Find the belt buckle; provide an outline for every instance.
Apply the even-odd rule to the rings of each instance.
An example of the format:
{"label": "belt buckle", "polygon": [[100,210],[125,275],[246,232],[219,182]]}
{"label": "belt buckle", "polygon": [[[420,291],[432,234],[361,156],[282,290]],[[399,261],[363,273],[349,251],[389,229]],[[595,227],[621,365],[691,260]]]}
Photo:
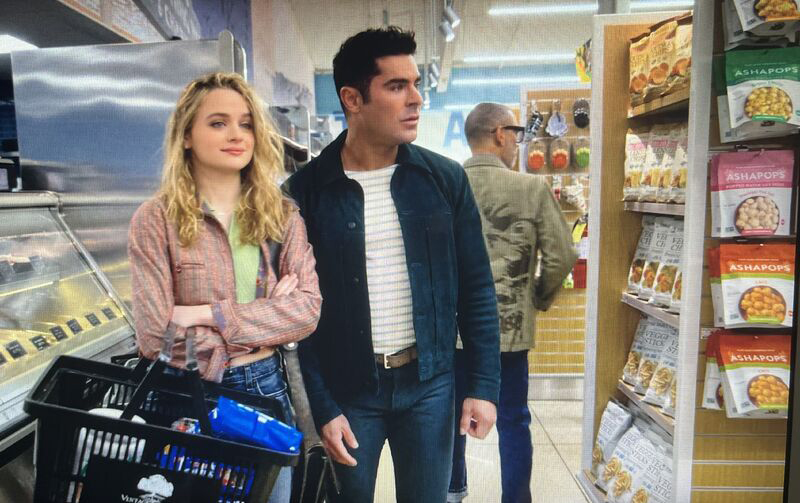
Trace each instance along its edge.
{"label": "belt buckle", "polygon": [[391,369],[391,365],[390,367],[389,362],[388,358],[390,356],[387,354],[383,354],[383,363],[384,369]]}

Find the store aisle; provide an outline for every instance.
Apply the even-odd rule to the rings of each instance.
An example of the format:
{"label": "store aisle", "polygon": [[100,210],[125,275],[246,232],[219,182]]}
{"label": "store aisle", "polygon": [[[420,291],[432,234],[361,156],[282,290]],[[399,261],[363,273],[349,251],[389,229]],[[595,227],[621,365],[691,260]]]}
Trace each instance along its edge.
{"label": "store aisle", "polygon": [[[580,452],[582,401],[528,401],[532,414],[532,431],[534,447],[533,473],[531,487],[535,503],[584,503],[588,502],[574,477],[580,466]],[[470,438],[467,444],[467,458],[470,492],[464,503],[492,503],[500,501],[500,475],[497,431],[493,429],[489,436],[481,441]],[[394,503],[394,477],[388,445],[384,448],[379,468],[375,502],[380,503]]]}

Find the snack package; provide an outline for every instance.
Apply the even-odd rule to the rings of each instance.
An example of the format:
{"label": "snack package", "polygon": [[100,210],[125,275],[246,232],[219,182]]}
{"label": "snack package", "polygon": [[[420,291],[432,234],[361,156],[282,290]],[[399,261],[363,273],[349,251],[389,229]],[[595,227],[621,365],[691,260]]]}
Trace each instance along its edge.
{"label": "snack package", "polygon": [[677,372],[678,349],[679,339],[675,330],[674,336],[670,338],[669,342],[661,354],[658,365],[650,381],[650,384],[645,394],[644,401],[660,407],[664,405],[667,396],[669,395],[671,386]]}
{"label": "snack package", "polygon": [[668,88],[667,79],[670,73],[670,60],[674,51],[677,23],[676,19],[668,19],[653,26],[650,31],[647,63],[648,73],[648,80],[645,95],[646,102],[665,94]]}
{"label": "snack package", "polygon": [[632,479],[631,490],[622,493],[618,498],[612,493],[607,500],[622,503],[667,503],[671,501],[672,489],[672,446],[660,436],[655,434],[651,431],[643,433],[653,444],[655,448],[655,454],[649,461],[646,468],[633,474]]}
{"label": "snack package", "polygon": [[789,236],[791,232],[790,220],[792,201],[794,154],[793,150],[763,150],[759,151],[733,152],[716,154],[712,159],[711,179],[712,205],[712,237],[724,237]]}
{"label": "snack package", "polygon": [[724,306],[722,299],[721,274],[720,269],[720,263],[719,248],[709,248],[707,251],[707,262],[714,317],[714,327],[721,328],[725,326]]}
{"label": "snack package", "polygon": [[647,328],[649,323],[649,317],[644,316],[640,319],[630,348],[626,363],[623,368],[622,380],[634,387],[636,382],[636,378],[641,360],[642,352],[644,348],[643,335]]}
{"label": "snack package", "polygon": [[744,30],[736,9],[736,6],[732,0],[723,0],[722,7],[723,24],[725,45],[724,49],[726,52],[740,46],[748,46],[752,47],[763,46],[786,46],[790,42],[794,42],[795,34],[789,33],[784,35],[762,36],[758,36]]}
{"label": "snack package", "polygon": [[652,463],[658,462],[658,449],[644,431],[635,443],[623,445],[623,448],[613,454],[620,462],[620,469],[608,484],[606,501],[615,503],[624,501],[628,498],[632,497],[634,480],[643,477]]}
{"label": "snack package", "polygon": [[636,295],[639,293],[639,288],[642,278],[645,264],[652,241],[653,234],[655,229],[655,215],[644,215],[642,219],[642,230],[637,245],[633,261],[632,261],[628,277],[627,292]]}
{"label": "snack package", "polygon": [[688,177],[688,123],[683,123],[673,130],[673,134],[677,135],[677,143],[675,147],[672,171],[672,179],[670,184],[669,201],[680,204],[684,204]]}
{"label": "snack package", "polygon": [[771,121],[747,121],[735,128],[731,127],[731,116],[727,90],[727,85],[725,71],[725,55],[713,56],[712,63],[714,88],[716,93],[718,120],[720,135],[720,143],[726,143],[737,142],[747,140],[780,137],[797,132],[798,128],[791,123]]}
{"label": "snack package", "polygon": [[753,327],[777,328],[784,327],[791,327],[793,322],[795,249],[793,244],[720,244],[720,253],[721,286],[725,328]]}
{"label": "snack package", "polygon": [[625,157],[624,170],[625,178],[623,188],[623,199],[626,201],[638,201],[641,190],[642,173],[644,172],[645,161],[650,134],[649,129],[643,128],[637,129],[628,129],[626,136]]}
{"label": "snack package", "polygon": [[738,334],[720,334],[718,343],[723,385],[730,400],[726,404],[726,411],[730,410],[736,415],[746,414],[750,417],[775,418],[786,418],[788,414],[791,348],[792,344],[791,335],[747,335]]}
{"label": "snack package", "polygon": [[540,139],[534,139],[527,145],[527,161],[526,163],[527,171],[531,173],[540,173],[546,165],[546,155],[547,145]]}
{"label": "snack package", "polygon": [[639,287],[638,298],[648,301],[653,296],[654,292],[655,281],[658,269],[663,258],[671,234],[673,233],[675,220],[668,217],[656,217],[654,227],[653,237],[647,255]]}
{"label": "snack package", "polygon": [[658,320],[651,319],[642,335],[642,346],[641,359],[635,382],[634,391],[639,394],[644,395],[647,391],[657,368],[663,352],[672,342],[672,338],[677,338],[677,331],[672,327]]}
{"label": "snack package", "polygon": [[797,0],[732,0],[734,4],[743,30],[750,32],[758,36],[772,36],[792,33],[798,29],[798,21],[800,17]]}
{"label": "snack package", "polygon": [[682,285],[682,271],[678,270],[673,287],[669,307],[667,308],[667,312],[679,314],[681,309]]}
{"label": "snack package", "polygon": [[616,444],[608,461],[599,468],[599,475],[596,481],[596,485],[604,491],[608,492],[609,486],[615,478],[623,469],[623,464],[622,459],[630,456],[633,450],[635,445],[645,438],[641,429],[637,424],[633,424],[624,433]]}
{"label": "snack package", "polygon": [[745,123],[766,121],[791,124],[800,127],[800,47],[788,47],[784,48],[740,51],[733,51],[725,54],[725,74],[729,107],[730,124],[733,129]]}
{"label": "snack package", "polygon": [[649,40],[649,33],[645,33],[631,39],[629,47],[629,84],[630,100],[631,108],[642,104],[644,100],[644,94],[647,84],[647,71]]}
{"label": "snack package", "polygon": [[597,477],[600,475],[600,468],[605,465],[607,461],[611,456],[618,441],[631,425],[633,419],[629,410],[624,406],[612,399],[608,403],[602,415],[595,444],[592,453],[592,464],[591,473]]}
{"label": "snack package", "polygon": [[680,173],[678,167],[675,163],[675,159],[681,138],[681,124],[674,124],[669,127],[668,136],[661,163],[661,175],[658,184],[656,199],[657,202],[670,202],[673,198],[673,191],[672,182],[676,177],[680,183]]}
{"label": "snack package", "polygon": [[672,93],[689,87],[691,75],[692,30],[692,13],[678,17],[673,50],[671,54],[671,69],[667,84],[667,93]]}
{"label": "snack package", "polygon": [[678,377],[677,371],[670,386],[669,393],[665,396],[664,403],[662,406],[662,411],[664,414],[674,418],[675,417],[675,413],[677,394]]}
{"label": "snack package", "polygon": [[684,224],[683,221],[677,220],[671,221],[672,231],[669,236],[664,252],[657,271],[651,302],[657,306],[668,307],[671,305],[674,285],[681,268],[681,260],[684,236],[683,228]]}
{"label": "snack package", "polygon": [[[666,124],[658,124],[651,129],[645,153],[645,158],[642,175],[641,186],[638,196],[638,200],[644,202],[655,202],[657,198],[662,172],[662,164],[669,145],[671,137],[670,132],[670,126]],[[671,159],[667,162],[671,167]]]}
{"label": "snack package", "polygon": [[723,331],[714,329],[711,333],[707,341],[705,353],[706,359],[705,377],[704,382],[702,407],[705,409],[716,410],[722,410],[724,406],[724,399],[717,358],[718,358],[718,346],[719,336]]}

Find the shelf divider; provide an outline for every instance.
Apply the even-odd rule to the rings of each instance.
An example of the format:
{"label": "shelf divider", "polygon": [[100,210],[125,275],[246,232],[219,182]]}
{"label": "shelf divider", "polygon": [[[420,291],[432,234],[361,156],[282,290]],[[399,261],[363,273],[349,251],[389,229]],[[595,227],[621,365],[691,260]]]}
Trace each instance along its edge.
{"label": "shelf divider", "polygon": [[626,397],[640,409],[646,413],[651,419],[673,437],[675,423],[674,419],[664,414],[654,405],[644,402],[642,397],[636,393],[632,387],[626,383],[620,380],[617,387]]}
{"label": "shelf divider", "polygon": [[662,113],[673,112],[681,110],[688,110],[689,104],[690,89],[687,88],[671,94],[657,98],[651,101],[635,107],[629,111],[628,118],[643,117]]}
{"label": "shelf divider", "polygon": [[629,211],[674,216],[684,216],[685,211],[685,207],[683,204],[661,203],[634,202],[628,201],[624,203],[624,210]]}
{"label": "shelf divider", "polygon": [[647,303],[628,293],[622,293],[621,302],[632,307],[647,315],[657,319],[677,329],[679,328],[680,316],[677,314],[670,313],[663,309]]}

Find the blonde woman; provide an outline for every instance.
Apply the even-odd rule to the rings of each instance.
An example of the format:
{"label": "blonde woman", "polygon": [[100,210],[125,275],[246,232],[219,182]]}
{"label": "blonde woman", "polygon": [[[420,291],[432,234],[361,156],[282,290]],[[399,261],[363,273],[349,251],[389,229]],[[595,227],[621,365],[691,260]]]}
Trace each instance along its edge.
{"label": "blonde woman", "polygon": [[[179,365],[185,359],[185,329],[195,327],[199,368],[203,378],[232,388],[279,398],[289,421],[293,419],[276,346],[305,338],[317,327],[321,301],[312,249],[307,240],[306,228],[295,205],[283,196],[277,182],[283,171],[282,141],[264,115],[261,101],[238,74],[213,73],[194,80],[184,89],[167,126],[161,188],[155,197],[141,205],[132,219],[129,240],[136,336],[141,355],[149,359],[157,358],[167,332],[176,338],[173,354]],[[283,469],[269,502],[289,502],[291,470]],[[281,243],[277,279],[270,265],[269,240]]]}

